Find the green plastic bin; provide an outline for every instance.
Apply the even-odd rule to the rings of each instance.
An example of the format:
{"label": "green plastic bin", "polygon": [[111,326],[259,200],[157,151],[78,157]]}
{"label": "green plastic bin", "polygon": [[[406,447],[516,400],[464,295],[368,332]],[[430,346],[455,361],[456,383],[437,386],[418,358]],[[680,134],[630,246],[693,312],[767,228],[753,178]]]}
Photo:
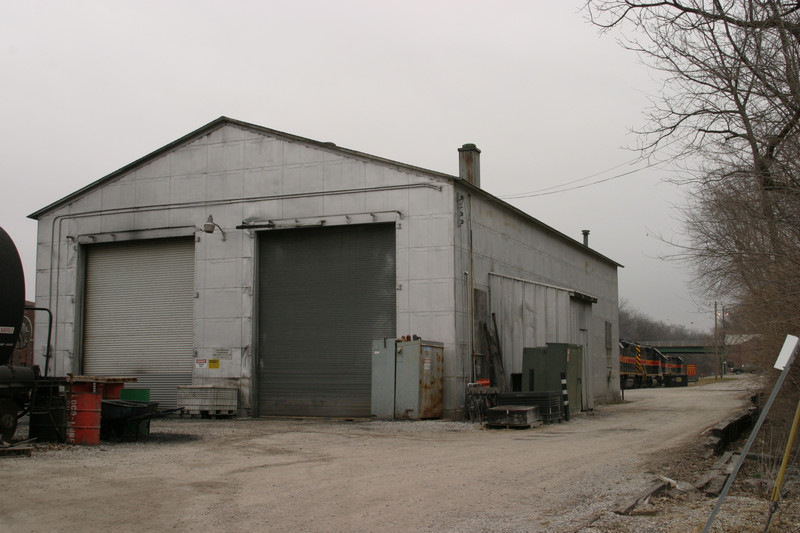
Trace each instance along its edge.
{"label": "green plastic bin", "polygon": [[150,389],[123,388],[120,393],[120,399],[123,400],[150,402]]}

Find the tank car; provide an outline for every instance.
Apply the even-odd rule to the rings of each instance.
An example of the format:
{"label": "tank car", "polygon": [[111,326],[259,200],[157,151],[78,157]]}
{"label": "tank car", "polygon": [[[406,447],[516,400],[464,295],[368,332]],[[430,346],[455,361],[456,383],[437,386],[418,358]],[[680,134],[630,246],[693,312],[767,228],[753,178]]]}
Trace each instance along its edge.
{"label": "tank car", "polygon": [[25,292],[23,268],[17,249],[7,232],[0,227],[0,440],[9,442],[16,430],[18,419],[23,416],[30,406],[32,392],[40,375],[38,366],[12,366],[12,356],[22,325],[25,306]]}

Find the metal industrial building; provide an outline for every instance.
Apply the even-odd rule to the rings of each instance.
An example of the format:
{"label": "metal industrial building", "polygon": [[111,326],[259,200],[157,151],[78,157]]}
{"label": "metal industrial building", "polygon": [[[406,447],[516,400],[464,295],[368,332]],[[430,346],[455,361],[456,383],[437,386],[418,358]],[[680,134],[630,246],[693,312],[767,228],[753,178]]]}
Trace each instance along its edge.
{"label": "metal industrial building", "polygon": [[[472,355],[483,350],[481,323],[496,318],[507,378],[521,372],[522,348],[559,342],[583,345],[582,408],[618,398],[618,263],[480,189],[480,151],[472,144],[458,149],[459,176],[448,175],[222,117],[30,215],[38,221],[36,305],[49,308],[55,315],[49,375],[75,374],[133,376],[162,404],[174,404],[178,385],[225,385],[238,387],[239,414],[264,415],[370,416],[372,340],[412,334],[444,344],[444,417],[458,417],[472,373]],[[45,321],[36,321],[36,364],[44,365]]]}

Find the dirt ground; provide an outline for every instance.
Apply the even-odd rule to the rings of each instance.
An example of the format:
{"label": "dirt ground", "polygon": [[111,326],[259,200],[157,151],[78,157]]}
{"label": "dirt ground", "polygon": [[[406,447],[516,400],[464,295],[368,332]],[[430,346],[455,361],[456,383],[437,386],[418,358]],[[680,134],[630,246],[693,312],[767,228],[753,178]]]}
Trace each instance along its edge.
{"label": "dirt ground", "polygon": [[[125,443],[102,442],[100,446],[43,445],[29,457],[0,457],[0,473],[4,488],[0,501],[0,530],[14,532],[95,531],[383,531],[513,532],[562,531],[701,531],[715,500],[711,499],[665,498],[651,500],[626,517],[612,511],[646,489],[658,475],[691,481],[710,460],[698,444],[705,430],[745,406],[750,390],[749,377],[701,386],[626,391],[625,403],[601,406],[568,422],[524,430],[490,430],[475,424],[445,421],[404,422],[273,419],[208,420],[181,418],[153,420],[149,440]],[[766,518],[764,501],[732,493],[712,531],[762,531]],[[794,506],[772,522],[788,528],[794,519]]]}

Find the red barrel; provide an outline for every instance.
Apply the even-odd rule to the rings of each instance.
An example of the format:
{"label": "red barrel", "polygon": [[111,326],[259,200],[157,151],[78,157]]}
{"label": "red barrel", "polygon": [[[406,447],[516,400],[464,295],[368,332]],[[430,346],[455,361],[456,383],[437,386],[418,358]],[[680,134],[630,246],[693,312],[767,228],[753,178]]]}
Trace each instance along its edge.
{"label": "red barrel", "polygon": [[90,392],[88,393],[94,392],[94,382],[76,382],[71,384],[71,390],[74,392]]}
{"label": "red barrel", "polygon": [[102,393],[102,399],[108,399],[119,400],[120,398],[121,391],[124,387],[125,383],[99,383],[98,386]]}
{"label": "red barrel", "polygon": [[73,392],[67,394],[68,411],[67,432],[67,442],[74,444],[89,445],[98,445],[100,440],[101,408],[102,397],[100,393],[92,392]]}

